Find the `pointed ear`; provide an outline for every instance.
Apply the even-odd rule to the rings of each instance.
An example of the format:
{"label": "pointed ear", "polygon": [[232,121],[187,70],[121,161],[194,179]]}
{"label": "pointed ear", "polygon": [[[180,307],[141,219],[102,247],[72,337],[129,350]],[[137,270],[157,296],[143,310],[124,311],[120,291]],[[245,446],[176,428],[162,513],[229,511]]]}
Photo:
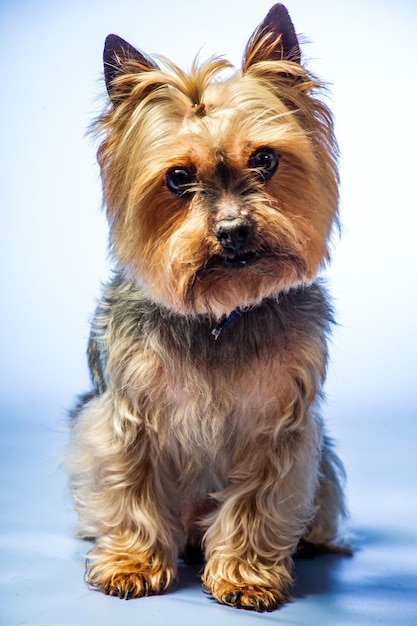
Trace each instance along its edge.
{"label": "pointed ear", "polygon": [[106,37],[103,55],[105,83],[110,98],[114,104],[118,103],[124,98],[115,84],[115,79],[124,74],[145,72],[159,69],[157,65],[148,57],[117,35],[111,34]]}
{"label": "pointed ear", "polygon": [[280,61],[285,60],[294,62],[300,64],[301,60],[301,53],[296,33],[292,22],[288,12],[285,6],[281,4],[275,4],[271,9],[263,21],[255,31],[249,41],[246,48],[243,61],[243,69],[244,71],[254,64],[259,62],[271,60],[276,60]]}

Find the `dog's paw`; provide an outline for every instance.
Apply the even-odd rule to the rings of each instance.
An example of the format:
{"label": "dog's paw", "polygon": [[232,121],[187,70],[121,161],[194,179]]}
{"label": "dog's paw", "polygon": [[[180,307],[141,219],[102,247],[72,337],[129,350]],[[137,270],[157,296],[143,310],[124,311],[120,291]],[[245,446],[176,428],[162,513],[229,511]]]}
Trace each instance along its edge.
{"label": "dog's paw", "polygon": [[[292,577],[284,565],[266,568],[264,573],[260,567],[255,573],[247,570],[242,574],[242,568],[234,567],[233,572],[230,566],[219,567],[217,563],[215,567],[208,561],[203,576],[203,584],[206,591],[211,594],[214,599],[223,604],[239,608],[263,612],[274,610],[288,601],[290,597],[290,589],[292,582]],[[226,579],[224,575],[229,570],[231,579]]]}
{"label": "dog's paw", "polygon": [[213,583],[210,589],[205,583],[206,590],[211,594],[214,599],[223,604],[243,609],[252,610],[259,612],[273,611],[288,600],[288,596],[284,596],[275,589],[258,585],[238,586],[235,584],[224,581]]}
{"label": "dog's paw", "polygon": [[132,559],[117,559],[117,555],[114,555],[114,560],[111,564],[108,554],[105,563],[98,557],[88,561],[86,567],[86,581],[88,585],[108,595],[124,599],[128,599],[159,594],[166,590],[175,576],[175,572],[169,567],[142,564]]}

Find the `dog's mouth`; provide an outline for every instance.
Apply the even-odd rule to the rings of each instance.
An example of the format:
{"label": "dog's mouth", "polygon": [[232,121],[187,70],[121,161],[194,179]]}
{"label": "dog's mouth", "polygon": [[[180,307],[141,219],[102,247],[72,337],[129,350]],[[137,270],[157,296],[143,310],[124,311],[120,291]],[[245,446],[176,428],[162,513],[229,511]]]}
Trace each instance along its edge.
{"label": "dog's mouth", "polygon": [[248,266],[254,263],[259,257],[258,252],[247,252],[245,253],[237,253],[233,255],[228,255],[224,257],[221,256],[217,257],[217,262],[225,267],[234,268],[243,268]]}
{"label": "dog's mouth", "polygon": [[265,248],[260,250],[255,250],[237,253],[216,254],[209,258],[206,262],[200,269],[201,272],[219,269],[234,270],[241,270],[254,267],[259,271],[261,267],[268,267],[268,271],[271,271],[272,265],[276,268],[274,273],[279,274],[279,268],[290,267],[297,272],[298,275],[303,275],[306,271],[305,263],[301,257],[283,249],[276,249],[272,251],[269,249]]}

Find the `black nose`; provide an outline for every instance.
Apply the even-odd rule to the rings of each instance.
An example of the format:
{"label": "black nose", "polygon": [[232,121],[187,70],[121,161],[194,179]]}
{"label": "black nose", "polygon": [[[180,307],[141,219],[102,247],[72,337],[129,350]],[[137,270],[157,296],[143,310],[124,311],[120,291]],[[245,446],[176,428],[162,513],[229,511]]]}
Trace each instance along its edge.
{"label": "black nose", "polygon": [[229,251],[238,252],[241,248],[247,244],[250,238],[252,230],[251,224],[248,220],[241,217],[221,220],[215,225],[215,234],[219,242],[225,250]]}

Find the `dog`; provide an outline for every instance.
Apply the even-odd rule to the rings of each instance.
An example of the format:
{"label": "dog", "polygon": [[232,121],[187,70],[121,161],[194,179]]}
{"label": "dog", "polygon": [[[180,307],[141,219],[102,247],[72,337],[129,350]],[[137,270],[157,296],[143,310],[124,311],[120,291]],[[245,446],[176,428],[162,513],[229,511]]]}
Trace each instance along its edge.
{"label": "dog", "polygon": [[166,58],[151,59],[114,34],[107,37],[104,52],[104,73],[109,106],[94,124],[115,273],[104,289],[93,320],[88,350],[92,387],[73,409],[66,465],[80,525],[79,534],[96,542],[86,561],[87,584],[110,595],[125,599],[161,593],[176,579],[178,558],[192,560],[203,554],[202,586],[219,603],[259,611],[271,611],[289,600],[293,581],[293,556],[299,551],[345,551],[339,532],[345,515],[343,468],[324,429],[319,409],[328,356],[327,341],[333,319],[332,306],[317,272],[329,259],[329,239],[338,222],[338,154],[331,113],[319,97],[322,85],[302,64],[299,42],[286,7],[276,3],[248,41],[240,70],[231,73],[231,65],[219,56],[193,65],[187,74]]}

